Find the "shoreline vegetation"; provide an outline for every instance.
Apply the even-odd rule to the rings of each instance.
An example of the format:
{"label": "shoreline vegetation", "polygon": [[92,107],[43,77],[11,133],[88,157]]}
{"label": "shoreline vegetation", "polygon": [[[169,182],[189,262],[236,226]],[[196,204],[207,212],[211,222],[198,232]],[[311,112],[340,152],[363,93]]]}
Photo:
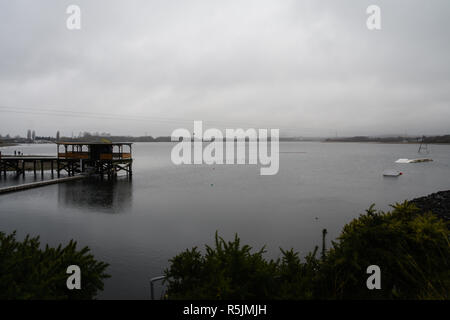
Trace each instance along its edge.
{"label": "shoreline vegetation", "polygon": [[[104,289],[104,280],[111,276],[105,272],[109,264],[95,260],[88,247],[77,249],[77,243],[72,240],[65,246],[60,245],[55,248],[41,245],[39,237],[31,237],[27,235],[23,241],[17,241],[15,231],[8,235],[0,231],[0,300],[87,300],[94,299],[100,291]],[[68,277],[67,270],[70,265],[77,265],[83,272],[83,285],[81,290],[69,290],[66,284]]]}
{"label": "shoreline vegetation", "polygon": [[[443,300],[450,300],[450,211],[450,190],[392,205],[392,210],[387,212],[376,211],[373,204],[366,212],[345,225],[340,235],[327,251],[325,244],[326,229],[323,230],[323,240],[321,254],[318,258],[318,245],[302,259],[294,249],[286,250],[280,248],[282,257],[276,260],[266,260],[263,256],[265,248],[253,252],[250,246],[241,244],[237,233],[233,241],[227,242],[216,233],[214,246],[205,245],[204,254],[195,247],[184,251],[170,260],[170,265],[165,271],[167,289],[164,299],[212,300],[245,299],[269,299],[292,300],[317,299],[407,299],[420,300],[424,299]],[[381,288],[377,290],[368,290],[368,266],[377,265],[381,271]],[[431,213],[436,206],[438,214]]]}
{"label": "shoreline vegetation", "polygon": [[[273,299],[290,300],[313,299],[433,299],[450,300],[450,191],[443,191],[393,205],[390,212],[376,211],[373,204],[362,214],[344,226],[340,235],[327,250],[325,238],[327,231],[323,229],[323,240],[320,256],[318,246],[303,258],[293,249],[285,250],[280,248],[282,257],[276,260],[264,259],[265,248],[255,252],[249,245],[241,245],[237,233],[233,241],[227,242],[216,234],[214,246],[206,246],[203,253],[195,247],[188,249],[169,260],[170,265],[165,271],[166,283],[165,299],[202,299],[206,300],[229,299]],[[94,299],[99,291],[103,290],[104,280],[110,277],[106,272],[108,264],[95,259],[87,247],[77,250],[75,241],[71,240],[67,246],[60,245],[56,248],[40,246],[39,237],[33,238],[28,236],[22,241],[17,241],[15,232],[9,235],[0,231],[0,299]],[[79,265],[83,271],[83,289],[71,291],[66,288],[66,267],[73,264]],[[380,266],[381,273],[381,290],[369,290],[366,285],[368,277],[367,268],[372,265]]]}

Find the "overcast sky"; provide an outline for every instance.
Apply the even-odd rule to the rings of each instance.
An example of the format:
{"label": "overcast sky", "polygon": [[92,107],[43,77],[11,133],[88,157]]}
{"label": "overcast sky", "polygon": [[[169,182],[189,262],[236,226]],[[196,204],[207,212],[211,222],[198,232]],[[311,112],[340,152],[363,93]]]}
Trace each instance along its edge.
{"label": "overcast sky", "polygon": [[[57,129],[65,135],[85,131],[132,135],[170,135],[173,129],[183,127],[192,129],[194,120],[204,120],[206,127],[229,128],[280,128],[281,136],[331,136],[389,134],[450,134],[450,0],[412,1],[260,0],[214,0],[102,1],[98,0],[12,1],[0,0],[0,134],[26,135],[26,129],[35,129],[38,135],[54,135]],[[369,31],[366,26],[366,9],[371,3],[381,7],[382,31]],[[71,3],[81,7],[81,30],[66,29],[66,9]]]}

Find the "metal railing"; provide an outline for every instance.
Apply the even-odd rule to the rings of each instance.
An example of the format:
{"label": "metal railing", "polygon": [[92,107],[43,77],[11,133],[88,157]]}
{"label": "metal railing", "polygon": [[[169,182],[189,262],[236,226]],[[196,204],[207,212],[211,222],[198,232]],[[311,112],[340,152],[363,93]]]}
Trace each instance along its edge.
{"label": "metal railing", "polygon": [[150,294],[151,300],[154,300],[154,282],[164,280],[166,279],[166,276],[158,276],[150,279],[150,283],[151,295]]}

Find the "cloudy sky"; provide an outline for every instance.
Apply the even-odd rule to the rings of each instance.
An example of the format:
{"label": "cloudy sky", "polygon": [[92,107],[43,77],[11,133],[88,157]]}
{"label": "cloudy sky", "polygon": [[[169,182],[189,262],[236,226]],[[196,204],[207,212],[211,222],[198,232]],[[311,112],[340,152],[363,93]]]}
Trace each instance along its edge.
{"label": "cloudy sky", "polygon": [[[27,129],[35,129],[38,135],[54,135],[57,129],[66,135],[85,131],[132,135],[169,135],[174,128],[192,128],[194,120],[203,120],[206,127],[229,128],[280,128],[281,135],[314,136],[393,134],[450,134],[450,2],[446,0],[419,1],[309,0],[142,0],[120,1],[0,0],[0,134],[25,135]],[[381,7],[382,31],[369,31],[366,26],[366,8],[372,3]],[[67,7],[76,3],[81,9],[81,30],[66,29]]]}

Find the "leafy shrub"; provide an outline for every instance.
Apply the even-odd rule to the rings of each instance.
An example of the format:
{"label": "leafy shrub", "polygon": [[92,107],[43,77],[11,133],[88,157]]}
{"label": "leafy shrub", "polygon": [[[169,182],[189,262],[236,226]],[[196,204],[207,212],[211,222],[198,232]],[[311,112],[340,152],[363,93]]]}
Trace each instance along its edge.
{"label": "leafy shrub", "polygon": [[[450,258],[449,225],[431,213],[422,213],[414,206],[405,202],[393,206],[393,210],[389,212],[375,211],[372,206],[362,215],[345,226],[337,241],[326,255],[322,263],[320,275],[322,290],[319,295],[329,298],[357,298],[362,299],[377,298],[390,299],[394,298],[411,299],[450,299]],[[364,283],[367,278],[366,268],[373,264],[378,265],[381,270],[382,290],[367,290]]]}
{"label": "leafy shrub", "polygon": [[[301,261],[299,254],[292,249],[287,251],[281,249],[282,258],[275,261],[263,259],[264,248],[254,253],[249,246],[241,246],[238,236],[231,242],[226,242],[216,234],[214,248],[207,246],[204,256],[195,248],[187,250],[170,260],[171,265],[165,271],[167,285],[167,298],[172,299],[450,299],[450,254],[449,225],[431,213],[422,213],[414,206],[406,202],[394,205],[392,212],[375,211],[372,205],[365,213],[345,226],[341,234],[328,251],[324,251],[321,258],[316,258],[317,248]],[[368,290],[366,284],[368,276],[366,272],[367,267],[374,264],[380,266],[382,290]]]}
{"label": "leafy shrub", "polygon": [[273,279],[272,275],[275,271],[276,265],[271,261],[267,261],[263,259],[264,248],[255,253],[251,253],[251,247],[247,246],[240,247],[240,239],[236,236],[233,242],[226,242],[216,234],[215,239],[215,249],[206,245],[206,253],[204,257],[195,247],[178,255],[171,260],[172,264],[170,270],[166,270],[166,277],[171,277],[168,294],[173,299],[237,299],[268,298]]}
{"label": "leafy shrub", "polygon": [[[31,238],[27,235],[22,242],[17,241],[15,232],[9,235],[0,232],[0,299],[93,299],[99,291],[103,290],[103,279],[110,277],[105,272],[108,264],[96,261],[89,252],[89,248],[85,247],[78,251],[75,242],[71,240],[65,248],[60,245],[56,248],[50,248],[47,244],[44,250],[40,249],[39,237]],[[78,265],[81,270],[81,290],[69,290],[66,285],[66,281],[70,274],[66,274],[68,265]]]}

